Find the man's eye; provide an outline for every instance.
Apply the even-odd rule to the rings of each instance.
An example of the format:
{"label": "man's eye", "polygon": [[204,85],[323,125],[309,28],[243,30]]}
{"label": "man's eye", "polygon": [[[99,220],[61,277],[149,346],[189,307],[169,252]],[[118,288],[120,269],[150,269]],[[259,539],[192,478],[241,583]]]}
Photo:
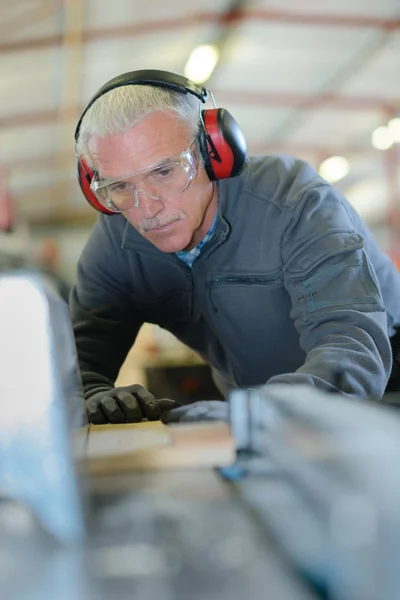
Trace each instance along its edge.
{"label": "man's eye", "polygon": [[164,166],[154,171],[154,176],[158,178],[162,179],[166,178],[170,176],[174,170],[174,166]]}
{"label": "man's eye", "polygon": [[121,183],[116,183],[109,186],[110,192],[115,193],[120,193],[126,191],[128,185],[127,183],[119,182]]}

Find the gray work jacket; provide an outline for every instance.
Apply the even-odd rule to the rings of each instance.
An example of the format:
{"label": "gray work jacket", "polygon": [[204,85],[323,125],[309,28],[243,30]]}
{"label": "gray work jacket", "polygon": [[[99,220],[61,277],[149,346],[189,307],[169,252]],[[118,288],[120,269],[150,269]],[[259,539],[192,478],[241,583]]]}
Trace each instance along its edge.
{"label": "gray work jacket", "polygon": [[71,311],[83,380],[86,372],[97,373],[113,381],[142,324],[148,322],[159,324],[197,352],[214,368],[222,387],[253,387],[268,383],[308,383],[323,389],[334,389],[335,373],[340,368],[344,374],[343,383],[348,395],[382,397],[391,369],[391,351],[389,339],[400,320],[400,277],[391,261],[380,249],[357,213],[339,192],[325,181],[305,162],[284,156],[250,158],[240,176],[219,182],[219,213],[214,236],[205,246],[191,269],[173,254],[162,253],[144,238],[120,215],[100,216],[79,261],[77,283],[71,294]]}

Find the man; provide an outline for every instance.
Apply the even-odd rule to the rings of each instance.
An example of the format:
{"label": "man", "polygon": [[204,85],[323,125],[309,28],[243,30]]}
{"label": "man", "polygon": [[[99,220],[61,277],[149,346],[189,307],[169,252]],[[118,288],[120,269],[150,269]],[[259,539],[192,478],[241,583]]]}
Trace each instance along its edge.
{"label": "man", "polygon": [[[143,322],[152,322],[166,328],[210,363],[216,383],[225,396],[231,388],[279,384],[303,383],[357,397],[383,396],[392,368],[391,340],[400,322],[400,278],[391,261],[380,251],[370,232],[350,204],[305,162],[288,157],[269,156],[248,159],[238,175],[225,178],[212,177],[204,145],[205,118],[199,118],[200,95],[193,94],[190,81],[183,89],[151,79],[141,82],[133,72],[105,86],[90,103],[78,125],[76,137],[78,157],[97,200],[110,216],[100,216],[79,262],[77,283],[71,295],[71,310],[90,421],[101,423],[157,418],[173,406],[172,400],[157,400],[140,386],[113,388],[118,371]],[[215,163],[217,154],[209,137],[207,149]],[[171,412],[169,419],[180,418],[186,409]]]}

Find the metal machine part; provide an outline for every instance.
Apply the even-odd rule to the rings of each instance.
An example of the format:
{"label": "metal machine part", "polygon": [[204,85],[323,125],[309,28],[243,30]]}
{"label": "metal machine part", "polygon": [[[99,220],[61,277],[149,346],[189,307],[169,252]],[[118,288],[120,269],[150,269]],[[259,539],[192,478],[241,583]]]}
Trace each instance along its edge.
{"label": "metal machine part", "polygon": [[85,455],[87,429],[73,337],[67,306],[35,274],[21,273],[0,276],[0,353],[2,364],[0,388],[0,597],[19,600],[131,598],[165,598],[169,600],[207,600],[214,597],[232,600],[253,599],[310,600],[322,593],[334,600],[397,600],[400,596],[400,573],[396,566],[400,547],[400,471],[397,458],[400,454],[400,414],[376,403],[351,400],[304,386],[274,386],[232,393],[229,402],[231,429],[237,443],[238,465],[223,474],[232,481],[221,479],[209,470],[127,475],[94,476],[91,480],[91,509],[85,537],[84,511],[76,465]]}
{"label": "metal machine part", "polygon": [[0,280],[0,349],[1,365],[0,388],[0,497],[14,499],[29,507],[47,531],[63,542],[72,543],[83,541],[85,532],[83,504],[74,463],[84,456],[87,432],[87,427],[73,338],[67,305],[35,274],[20,272],[1,275]]}
{"label": "metal machine part", "polygon": [[[291,567],[272,538],[264,534],[233,488],[209,469],[194,471],[147,473],[96,477],[92,482],[92,511],[86,544],[77,548],[51,543],[39,532],[15,527],[18,509],[9,507],[14,513],[14,527],[7,509],[0,508],[0,596],[8,600],[121,600],[162,598],[168,600],[242,600],[247,597],[256,600],[316,600],[316,594]],[[7,524],[1,518],[8,515]]]}
{"label": "metal machine part", "polygon": [[84,455],[87,431],[72,332],[67,307],[39,277],[30,273],[6,274],[0,278],[0,353],[2,364],[0,383],[0,597],[15,600],[107,600],[111,597],[126,600],[134,596],[143,600],[161,597],[167,600],[208,600],[212,598],[240,600],[247,595],[253,599],[312,600],[315,596],[279,553],[273,539],[261,534],[235,490],[210,470],[100,476],[86,476],[90,502],[90,517],[85,521],[76,465]]}
{"label": "metal machine part", "polygon": [[305,575],[334,600],[394,600],[400,597],[400,574],[396,564],[400,549],[400,471],[397,466],[400,455],[400,417],[395,411],[368,401],[350,400],[340,395],[326,394],[306,386],[271,386],[259,390],[235,391],[231,398],[231,425],[240,452],[237,468],[247,475],[263,474],[265,476],[238,479],[236,486],[246,503],[254,509],[268,531],[273,534],[290,559]]}

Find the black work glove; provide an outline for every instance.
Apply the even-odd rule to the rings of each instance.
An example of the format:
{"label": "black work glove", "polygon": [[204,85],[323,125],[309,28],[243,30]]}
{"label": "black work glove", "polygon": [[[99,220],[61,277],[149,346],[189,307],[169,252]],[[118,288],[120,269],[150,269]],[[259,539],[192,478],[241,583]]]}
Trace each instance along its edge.
{"label": "black work glove", "polygon": [[161,420],[166,424],[180,422],[218,421],[229,421],[229,406],[226,401],[216,400],[205,400],[203,401],[199,401],[172,409],[162,415]]}
{"label": "black work glove", "polygon": [[91,395],[85,399],[89,422],[95,424],[135,422],[139,422],[145,419],[152,421],[159,420],[164,411],[168,411],[179,406],[178,402],[166,398],[160,399],[156,399],[150,392],[140,385],[134,384],[129,386],[112,388],[108,387],[98,388],[91,390]]}

